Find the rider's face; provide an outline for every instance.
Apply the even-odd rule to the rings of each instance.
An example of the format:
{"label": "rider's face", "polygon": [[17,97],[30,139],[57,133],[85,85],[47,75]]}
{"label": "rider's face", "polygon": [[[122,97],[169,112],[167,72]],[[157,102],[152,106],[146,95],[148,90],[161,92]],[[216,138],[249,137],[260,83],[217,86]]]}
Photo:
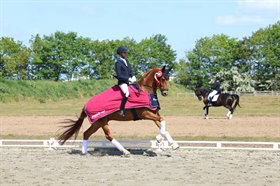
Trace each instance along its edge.
{"label": "rider's face", "polygon": [[128,55],[128,53],[126,52],[122,52],[121,54],[121,58],[122,57],[126,59]]}

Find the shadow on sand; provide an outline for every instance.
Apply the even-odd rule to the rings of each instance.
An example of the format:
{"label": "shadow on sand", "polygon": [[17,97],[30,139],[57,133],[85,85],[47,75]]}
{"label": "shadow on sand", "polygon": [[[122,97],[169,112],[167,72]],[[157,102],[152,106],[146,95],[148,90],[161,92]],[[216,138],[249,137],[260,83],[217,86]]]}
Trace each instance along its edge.
{"label": "shadow on sand", "polygon": [[[120,156],[124,155],[118,150],[113,148],[96,148],[96,149],[88,151],[88,155],[97,156]],[[132,156],[133,155],[142,155],[144,156],[155,157],[159,155],[155,152],[151,150],[147,149],[128,149]],[[82,155],[81,150],[72,149],[72,150],[67,154]]]}

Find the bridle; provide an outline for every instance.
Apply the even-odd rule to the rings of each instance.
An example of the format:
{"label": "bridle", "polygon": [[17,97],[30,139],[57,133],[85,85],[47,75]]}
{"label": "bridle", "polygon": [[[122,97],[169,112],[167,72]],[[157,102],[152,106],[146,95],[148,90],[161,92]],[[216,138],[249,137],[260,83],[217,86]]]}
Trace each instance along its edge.
{"label": "bridle", "polygon": [[[164,92],[169,90],[167,89],[163,89],[159,87],[160,85],[160,81],[163,75],[163,73],[161,70],[157,72],[154,74],[154,76],[156,87],[157,88],[159,88],[161,92]],[[142,86],[148,87],[152,89],[155,88],[155,87],[151,85],[143,84]]]}

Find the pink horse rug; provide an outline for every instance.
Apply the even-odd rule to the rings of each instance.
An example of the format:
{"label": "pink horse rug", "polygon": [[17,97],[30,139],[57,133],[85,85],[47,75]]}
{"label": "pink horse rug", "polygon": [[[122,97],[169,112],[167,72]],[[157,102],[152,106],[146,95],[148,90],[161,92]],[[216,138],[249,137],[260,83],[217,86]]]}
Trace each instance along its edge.
{"label": "pink horse rug", "polygon": [[[123,97],[124,96],[121,90],[118,85],[116,85],[92,97],[87,103],[84,108],[90,122],[90,123],[94,123],[95,122],[99,119],[104,117],[116,111],[118,111]],[[152,110],[157,110],[155,109],[159,108],[159,104],[156,95],[147,93],[145,92],[139,91],[131,85],[130,84],[129,89],[130,94],[129,96],[125,106],[126,109],[137,108],[142,107],[146,107]]]}

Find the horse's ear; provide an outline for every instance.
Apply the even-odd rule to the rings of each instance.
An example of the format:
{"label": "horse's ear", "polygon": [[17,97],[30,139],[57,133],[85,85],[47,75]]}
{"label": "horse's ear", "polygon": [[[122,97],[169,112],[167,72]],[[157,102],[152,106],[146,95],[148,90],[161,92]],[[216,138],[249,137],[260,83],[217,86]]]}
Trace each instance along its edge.
{"label": "horse's ear", "polygon": [[168,72],[170,72],[174,66],[173,64],[168,70]]}
{"label": "horse's ear", "polygon": [[164,65],[161,71],[164,73],[165,71],[166,66]]}

